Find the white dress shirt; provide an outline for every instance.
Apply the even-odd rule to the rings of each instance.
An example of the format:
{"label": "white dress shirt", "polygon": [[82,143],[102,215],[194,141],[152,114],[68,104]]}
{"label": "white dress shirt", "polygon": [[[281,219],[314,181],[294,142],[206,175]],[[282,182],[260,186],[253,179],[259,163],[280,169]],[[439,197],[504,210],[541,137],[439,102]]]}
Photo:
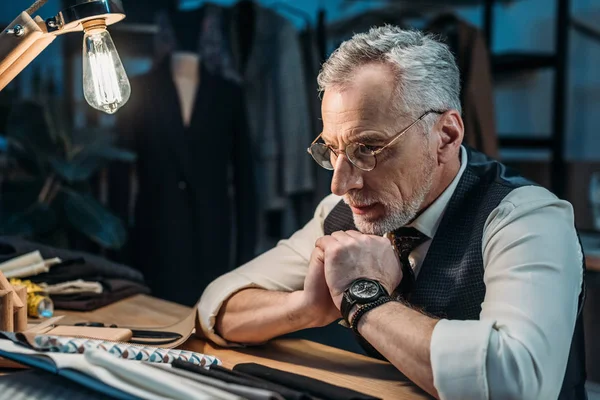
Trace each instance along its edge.
{"label": "white dress shirt", "polygon": [[[431,360],[435,386],[442,399],[486,399],[490,398],[557,399],[563,380],[575,323],[582,280],[582,254],[576,234],[572,206],[541,187],[526,186],[515,189],[506,196],[487,218],[482,237],[482,250],[486,291],[479,320],[469,321],[441,319],[435,326],[431,343]],[[215,319],[223,302],[238,290],[254,287],[287,292],[302,289],[310,257],[316,240],[324,235],[323,224],[329,212],[341,199],[331,194],[318,206],[313,219],[288,239],[280,241],[276,247],[211,283],[203,294],[199,305],[200,321],[205,336],[220,345],[235,346],[217,335],[214,330]],[[461,147],[461,169],[451,184],[432,205],[410,224],[429,237],[434,237],[447,205],[467,165],[467,152]],[[431,243],[430,239],[415,249],[409,256],[416,278]]]}

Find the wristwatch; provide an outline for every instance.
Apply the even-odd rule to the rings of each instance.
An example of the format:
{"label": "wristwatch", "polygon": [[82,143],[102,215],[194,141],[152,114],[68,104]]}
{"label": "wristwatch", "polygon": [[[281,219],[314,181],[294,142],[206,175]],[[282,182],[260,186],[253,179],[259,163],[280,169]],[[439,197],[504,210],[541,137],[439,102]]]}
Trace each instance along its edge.
{"label": "wristwatch", "polygon": [[356,304],[365,304],[374,302],[383,297],[389,297],[389,295],[384,287],[377,281],[365,278],[359,278],[351,283],[351,284],[344,292],[342,298],[340,311],[341,311],[342,316],[348,325],[350,325],[349,314],[352,308]]}

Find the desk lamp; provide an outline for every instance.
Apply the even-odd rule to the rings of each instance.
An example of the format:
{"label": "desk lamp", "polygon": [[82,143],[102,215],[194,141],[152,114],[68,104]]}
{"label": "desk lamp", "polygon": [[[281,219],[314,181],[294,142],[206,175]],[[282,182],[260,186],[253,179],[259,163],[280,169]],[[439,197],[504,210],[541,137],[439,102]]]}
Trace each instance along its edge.
{"label": "desk lamp", "polygon": [[43,20],[40,16],[33,17],[34,13],[49,0],[38,0],[28,9],[19,15],[0,36],[0,91],[4,88],[58,36],[67,33],[83,31],[83,84],[85,100],[94,108],[110,114],[114,113],[128,101],[131,93],[130,84],[107,27],[125,18],[121,0],[79,0],[53,17]]}

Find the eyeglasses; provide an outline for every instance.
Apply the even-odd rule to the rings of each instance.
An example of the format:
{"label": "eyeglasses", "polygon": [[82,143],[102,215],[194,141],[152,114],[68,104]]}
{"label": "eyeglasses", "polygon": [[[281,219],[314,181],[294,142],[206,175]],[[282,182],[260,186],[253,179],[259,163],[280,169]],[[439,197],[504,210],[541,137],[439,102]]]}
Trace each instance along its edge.
{"label": "eyeglasses", "polygon": [[[443,114],[443,111],[429,110],[423,114],[406,128],[397,134],[392,140],[382,147],[375,150],[370,146],[357,142],[348,144],[345,149],[346,156],[352,164],[361,170],[366,171],[371,171],[377,166],[377,160],[376,156],[394,143],[416,124],[431,113]],[[334,165],[336,164],[337,158],[343,150],[337,150],[324,143],[316,143],[322,135],[321,133],[311,144],[307,151],[320,166],[328,170],[334,170]]]}

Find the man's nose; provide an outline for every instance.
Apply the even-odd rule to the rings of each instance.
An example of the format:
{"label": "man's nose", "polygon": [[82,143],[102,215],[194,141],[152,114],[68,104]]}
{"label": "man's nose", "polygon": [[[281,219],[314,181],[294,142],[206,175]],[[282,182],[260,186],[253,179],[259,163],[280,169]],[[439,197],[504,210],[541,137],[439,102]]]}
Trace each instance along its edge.
{"label": "man's nose", "polygon": [[341,154],[337,158],[331,184],[331,189],[333,193],[339,196],[342,196],[352,189],[361,189],[363,185],[362,171],[351,163],[348,159],[345,154]]}

